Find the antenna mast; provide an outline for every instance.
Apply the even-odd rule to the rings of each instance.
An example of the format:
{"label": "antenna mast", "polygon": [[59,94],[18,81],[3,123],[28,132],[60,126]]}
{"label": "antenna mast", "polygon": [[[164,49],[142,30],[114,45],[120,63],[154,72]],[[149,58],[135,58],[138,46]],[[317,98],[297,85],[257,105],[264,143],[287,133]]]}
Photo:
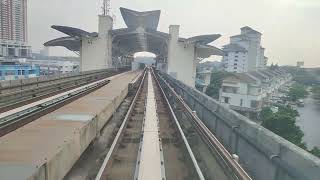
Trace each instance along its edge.
{"label": "antenna mast", "polygon": [[113,19],[113,23],[116,24],[116,16],[112,13],[111,12],[111,0],[103,0],[102,13],[103,16],[111,16]]}
{"label": "antenna mast", "polygon": [[105,16],[110,15],[110,12],[111,0],[103,0],[103,4],[102,9],[103,12],[101,13]]}

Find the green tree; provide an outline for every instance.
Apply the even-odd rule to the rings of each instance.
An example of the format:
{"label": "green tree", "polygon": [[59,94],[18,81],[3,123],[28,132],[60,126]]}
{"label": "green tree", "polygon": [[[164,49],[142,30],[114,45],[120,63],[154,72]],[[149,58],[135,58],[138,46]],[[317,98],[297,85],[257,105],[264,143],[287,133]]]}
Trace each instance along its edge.
{"label": "green tree", "polygon": [[300,116],[298,111],[294,109],[289,105],[285,106],[279,106],[278,108],[278,112],[276,113],[281,114],[286,114],[290,116],[295,118]]}
{"label": "green tree", "polygon": [[300,128],[300,127],[296,125],[296,119],[299,115],[299,113],[295,110],[290,107],[292,106],[282,106],[278,107],[278,111],[279,112],[273,113],[270,108],[265,108],[261,111],[260,116],[262,120],[262,126],[268,129],[278,135],[282,137],[305,150],[320,158],[320,150],[318,147],[314,147],[312,150],[308,151],[306,144],[302,140],[304,134]]}
{"label": "green tree", "polygon": [[288,94],[289,100],[293,101],[297,101],[298,99],[305,98],[308,94],[308,92],[304,86],[300,84],[296,84],[290,88]]}
{"label": "green tree", "polygon": [[219,92],[222,85],[222,83],[223,79],[231,74],[231,73],[226,72],[222,71],[218,71],[220,72],[213,72],[211,75],[211,79],[210,83],[207,88],[205,93],[209,96],[215,99],[218,99],[219,97]]}
{"label": "green tree", "polygon": [[303,139],[304,134],[300,128],[300,127],[296,125],[296,117],[300,116],[299,115],[297,111],[293,109],[289,106],[279,106],[278,108],[278,112],[274,113],[272,112],[270,108],[265,108],[261,111],[260,116],[260,117],[262,121],[262,126],[266,128],[296,145],[304,149],[307,149],[306,144],[302,142],[302,137]]}
{"label": "green tree", "polygon": [[320,158],[320,149],[317,147],[315,147],[310,151],[309,152],[316,156]]}
{"label": "green tree", "polygon": [[316,86],[315,85],[312,89],[313,97],[315,99],[320,100],[320,85]]}
{"label": "green tree", "polygon": [[275,114],[264,121],[263,120],[262,126],[263,126],[276,134],[297,145],[297,146],[301,146],[305,144],[302,143],[302,139],[304,135],[300,128],[295,124],[295,118],[289,115],[290,114],[285,114],[275,113]]}
{"label": "green tree", "polygon": [[218,99],[219,97],[219,92],[220,88],[216,85],[212,84],[210,84],[207,88],[205,93],[209,96],[215,99]]}
{"label": "green tree", "polygon": [[319,77],[320,70],[318,69],[308,69],[308,70],[295,67],[290,66],[292,67],[286,66],[288,67],[283,67],[286,71],[292,74],[293,78],[293,80],[300,84],[306,85],[309,86],[315,84],[319,84],[320,82],[318,77]]}
{"label": "green tree", "polygon": [[260,119],[264,120],[263,121],[272,117],[273,116],[273,112],[272,112],[271,108],[267,107],[265,108],[263,108],[259,115]]}

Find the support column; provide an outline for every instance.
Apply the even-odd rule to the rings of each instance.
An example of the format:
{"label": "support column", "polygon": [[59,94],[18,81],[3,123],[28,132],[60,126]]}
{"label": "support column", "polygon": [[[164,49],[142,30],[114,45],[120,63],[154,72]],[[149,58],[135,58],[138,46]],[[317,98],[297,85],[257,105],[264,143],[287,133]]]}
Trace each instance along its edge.
{"label": "support column", "polygon": [[179,25],[170,25],[169,30],[170,38],[168,44],[168,69],[167,73],[171,76],[179,80],[192,87],[195,87],[195,70],[194,72],[195,66],[195,62],[194,64],[195,58],[195,45],[193,44],[186,44],[183,42],[179,42]]}
{"label": "support column", "polygon": [[89,37],[82,38],[81,46],[81,50],[80,54],[81,58],[81,71],[86,71],[104,69],[113,67],[112,66],[112,34],[111,36],[110,30],[112,30],[113,24],[113,19],[109,16],[104,16],[100,15],[99,18],[99,28],[98,37],[88,38]]}

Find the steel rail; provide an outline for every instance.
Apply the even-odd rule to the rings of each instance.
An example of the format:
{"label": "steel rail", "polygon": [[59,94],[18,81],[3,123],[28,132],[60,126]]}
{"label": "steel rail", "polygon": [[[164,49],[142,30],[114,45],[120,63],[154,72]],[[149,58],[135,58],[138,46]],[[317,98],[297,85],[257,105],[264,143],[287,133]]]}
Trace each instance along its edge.
{"label": "steel rail", "polygon": [[[7,98],[6,102],[0,103],[0,113],[13,109],[17,107],[49,97],[59,93],[63,92],[94,82],[111,76],[123,72],[121,71],[117,72],[112,69],[110,71],[106,71],[106,70],[93,73],[90,74],[80,75],[76,77],[74,76],[72,77],[76,79],[70,79],[66,81],[61,82],[57,82],[47,85],[43,85],[28,89],[24,89],[20,91],[13,92],[2,94],[0,94],[0,98]],[[59,79],[62,80],[64,79]]]}
{"label": "steel rail", "polygon": [[153,70],[152,71],[153,76],[156,81],[158,86],[161,91],[161,93],[166,102],[166,104],[169,108],[171,116],[174,120],[177,127],[183,140],[189,154],[193,163],[194,167],[195,168],[197,173],[200,180],[205,180],[204,176],[199,166],[191,148],[185,135],[175,114],[164,91],[159,82],[156,75],[155,74]]}
{"label": "steel rail", "polygon": [[0,114],[0,137],[10,132],[15,130],[20,127],[31,122],[36,119],[57,109],[91,92],[92,92],[109,83],[110,81],[107,77],[105,79],[77,88],[43,100],[32,104],[28,105]]}
{"label": "steel rail", "polygon": [[123,136],[124,129],[125,129],[129,118],[133,110],[134,106],[135,105],[139,95],[141,93],[142,89],[145,79],[146,73],[146,69],[143,74],[143,76],[138,89],[134,97],[123,121],[112,144],[101,166],[95,178],[95,180],[99,180],[101,179],[106,168],[110,163],[112,155],[114,154],[119,145],[119,143],[121,139]]}
{"label": "steel rail", "polygon": [[245,171],[240,165],[240,164],[233,159],[231,155],[219,141],[204,124],[184,101],[166,81],[165,79],[159,76],[158,76],[176,98],[179,102],[185,109],[189,115],[196,126],[197,128],[203,136],[204,138],[208,139],[210,144],[212,144],[212,148],[214,148],[223,159],[228,167],[230,167],[233,171],[239,180],[252,180],[252,179]]}
{"label": "steel rail", "polygon": [[[0,94],[3,94],[2,91],[5,90],[9,89],[20,88],[21,91],[23,86],[28,86],[41,84],[50,82],[57,81],[64,79],[69,79],[84,76],[90,76],[95,74],[107,72],[112,71],[118,71],[119,67],[118,69],[114,68],[110,68],[108,69],[98,70],[82,72],[75,74],[71,74],[64,76],[65,75],[60,76],[50,79],[50,77],[49,75],[49,79],[46,79],[39,81],[32,82],[24,84],[11,85],[11,86],[0,87]],[[122,71],[122,69],[120,68],[121,70],[119,71]],[[39,79],[38,77],[37,79]]]}

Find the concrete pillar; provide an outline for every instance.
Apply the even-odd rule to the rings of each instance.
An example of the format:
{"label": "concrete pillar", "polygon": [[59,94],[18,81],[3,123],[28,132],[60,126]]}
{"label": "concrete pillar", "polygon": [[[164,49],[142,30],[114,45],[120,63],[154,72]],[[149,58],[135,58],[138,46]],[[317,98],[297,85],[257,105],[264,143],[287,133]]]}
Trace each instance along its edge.
{"label": "concrete pillar", "polygon": [[170,25],[169,28],[169,33],[171,37],[171,40],[176,41],[178,41],[179,35],[180,25]]}
{"label": "concrete pillar", "polygon": [[108,16],[101,16],[100,14],[99,18],[98,37],[96,37],[90,38],[86,37],[82,39],[82,44],[80,53],[81,59],[80,67],[81,71],[86,71],[103,69],[112,67],[112,36],[110,32],[110,30],[112,30],[113,25],[113,21],[112,17]]}
{"label": "concrete pillar", "polygon": [[195,68],[194,66],[196,65],[195,60],[195,48],[194,44],[189,44],[187,45],[183,42],[179,42],[179,25],[170,25],[169,30],[170,38],[168,44],[168,67],[167,73],[171,76],[179,80],[192,87],[195,87]]}

